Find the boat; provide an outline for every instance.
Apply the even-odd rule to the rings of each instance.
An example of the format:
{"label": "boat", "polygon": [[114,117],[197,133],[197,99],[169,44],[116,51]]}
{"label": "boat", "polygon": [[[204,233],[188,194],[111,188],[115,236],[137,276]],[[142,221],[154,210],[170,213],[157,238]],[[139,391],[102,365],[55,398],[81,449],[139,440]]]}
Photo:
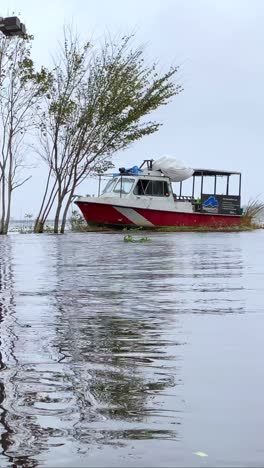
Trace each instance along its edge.
{"label": "boat", "polygon": [[[231,171],[203,169],[192,169],[170,158],[165,157],[156,161],[149,159],[144,160],[140,167],[134,166],[128,169],[120,168],[118,173],[112,174],[101,193],[101,179],[106,176],[99,175],[98,197],[85,196],[78,196],[74,202],[80,209],[85,219],[89,225],[106,226],[116,228],[133,227],[151,228],[180,226],[191,227],[203,226],[208,227],[215,227],[235,226],[240,224],[242,212],[241,207],[241,173]],[[183,195],[183,189],[186,179],[192,179],[192,189],[190,195]],[[237,188],[234,195],[233,183],[230,191],[230,179],[237,176]],[[204,189],[205,181],[209,178],[213,182],[211,191]],[[219,178],[225,181],[225,187],[221,182],[222,193],[218,193]]]}

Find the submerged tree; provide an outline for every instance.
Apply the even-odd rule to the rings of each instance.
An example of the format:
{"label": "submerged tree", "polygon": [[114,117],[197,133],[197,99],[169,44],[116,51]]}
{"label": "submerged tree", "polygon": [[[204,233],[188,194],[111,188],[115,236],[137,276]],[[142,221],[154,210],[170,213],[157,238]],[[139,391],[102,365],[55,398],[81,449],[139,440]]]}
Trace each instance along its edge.
{"label": "submerged tree", "polygon": [[23,176],[23,168],[25,168],[25,137],[30,131],[35,124],[35,115],[36,107],[41,95],[46,89],[48,83],[46,71],[43,69],[38,73],[35,72],[31,55],[31,49],[32,37],[26,35],[22,37],[10,38],[0,37],[0,155],[0,234],[7,234],[10,219],[12,196],[14,190],[23,185],[30,177]]}
{"label": "submerged tree", "polygon": [[68,210],[77,186],[90,174],[104,172],[111,164],[111,157],[116,151],[124,149],[137,140],[158,130],[160,123],[148,121],[145,117],[160,106],[168,103],[171,97],[181,92],[183,88],[173,80],[179,67],[172,68],[162,76],[157,73],[155,65],[151,66],[146,65],[142,48],[132,49],[132,36],[126,36],[116,43],[111,40],[105,42],[96,49],[90,42],[81,44],[78,38],[68,30],[64,32],[64,42],[59,52],[52,73],[51,85],[45,96],[45,107],[40,115],[39,134],[40,147],[38,151],[49,167],[43,198],[35,224],[35,232],[43,232],[44,225],[53,207],[55,207],[54,233],[64,232]]}

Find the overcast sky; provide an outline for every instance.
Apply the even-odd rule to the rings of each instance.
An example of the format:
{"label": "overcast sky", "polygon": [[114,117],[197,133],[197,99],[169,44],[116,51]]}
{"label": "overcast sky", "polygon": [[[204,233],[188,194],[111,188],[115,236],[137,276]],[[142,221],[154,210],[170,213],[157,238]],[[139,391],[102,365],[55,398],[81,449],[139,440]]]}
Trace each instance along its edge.
{"label": "overcast sky", "polygon": [[[128,150],[117,155],[114,160],[117,167],[138,164],[146,157],[158,158],[166,154],[188,161],[192,167],[215,168],[241,170],[243,174],[243,201],[263,193],[264,119],[264,2],[259,0],[77,0],[2,0],[0,14],[5,16],[15,11],[19,13],[29,32],[35,35],[33,54],[38,64],[49,65],[52,51],[61,37],[63,23],[74,23],[84,38],[97,39],[107,31],[113,34],[136,31],[138,42],[147,44],[147,57],[158,61],[162,70],[174,63],[181,66],[179,81],[184,85],[184,92],[155,114],[155,118],[164,124],[159,132],[140,141]],[[40,203],[44,169],[38,167],[33,170],[33,179],[16,193],[12,215],[21,218],[26,211],[35,214]],[[88,181],[77,191],[84,194],[95,191],[95,186]]]}

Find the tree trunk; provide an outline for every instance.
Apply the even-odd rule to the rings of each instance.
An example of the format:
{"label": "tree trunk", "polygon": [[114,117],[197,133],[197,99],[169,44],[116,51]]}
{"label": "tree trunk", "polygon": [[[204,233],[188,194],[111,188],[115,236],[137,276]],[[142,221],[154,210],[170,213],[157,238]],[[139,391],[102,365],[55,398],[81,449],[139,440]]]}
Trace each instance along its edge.
{"label": "tree trunk", "polygon": [[5,220],[4,229],[4,234],[7,234],[8,232],[9,225],[10,221],[11,208],[12,190],[10,190],[8,194],[8,201],[7,212]]}
{"label": "tree trunk", "polygon": [[5,220],[4,229],[4,233],[7,234],[9,226],[11,210],[12,188],[12,177],[14,173],[13,164],[13,153],[12,149],[13,137],[13,110],[12,108],[11,115],[11,125],[9,141],[8,149],[9,159],[8,181],[7,186],[7,207]]}
{"label": "tree trunk", "polygon": [[56,212],[54,220],[54,233],[57,234],[59,233],[59,218],[62,206],[62,198],[59,198]]}
{"label": "tree trunk", "polygon": [[37,217],[35,221],[34,228],[34,233],[43,233],[44,229],[44,225],[52,206],[56,195],[56,190],[55,193],[54,192],[56,185],[56,180],[54,183],[49,195],[48,201],[47,202],[45,208],[44,207],[48,191],[50,181],[51,173],[51,169],[50,169],[44,195],[43,197],[41,206]]}
{"label": "tree trunk", "polygon": [[35,221],[34,228],[34,233],[43,233],[44,229],[44,222],[42,220],[38,219]]}
{"label": "tree trunk", "polygon": [[67,218],[68,211],[71,203],[72,197],[71,193],[70,195],[67,202],[64,210],[63,215],[61,226],[60,233],[64,235],[65,229]]}
{"label": "tree trunk", "polygon": [[[0,230],[0,234],[5,234],[4,230],[5,220],[5,208],[6,210],[5,203],[5,174],[3,173],[2,182],[1,180],[2,186],[2,210],[1,217]],[[3,172],[5,172],[4,171],[2,168]]]}

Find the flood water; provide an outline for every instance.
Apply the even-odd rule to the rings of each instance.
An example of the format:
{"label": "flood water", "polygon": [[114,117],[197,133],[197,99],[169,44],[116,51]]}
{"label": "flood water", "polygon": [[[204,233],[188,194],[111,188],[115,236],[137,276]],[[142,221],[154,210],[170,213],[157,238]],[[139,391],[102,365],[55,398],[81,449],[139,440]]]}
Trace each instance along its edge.
{"label": "flood water", "polygon": [[[264,230],[247,233],[170,233],[150,234],[152,242],[144,244],[123,243],[123,234],[84,233],[61,236],[13,234],[0,239],[0,467],[75,466],[147,466],[264,466],[264,417],[263,413],[264,393]],[[203,452],[209,456],[200,457],[195,452]]]}

